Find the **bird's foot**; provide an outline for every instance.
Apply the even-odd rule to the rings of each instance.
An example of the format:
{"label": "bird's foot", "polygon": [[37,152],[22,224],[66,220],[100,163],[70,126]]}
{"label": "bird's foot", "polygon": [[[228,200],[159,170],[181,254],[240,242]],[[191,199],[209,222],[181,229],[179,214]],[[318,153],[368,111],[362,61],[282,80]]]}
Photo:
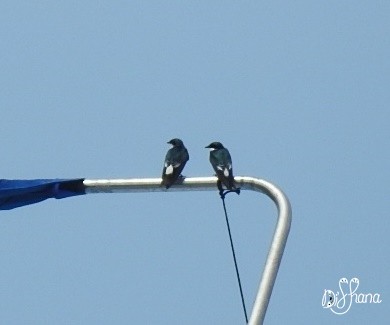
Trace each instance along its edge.
{"label": "bird's foot", "polygon": [[184,176],[181,174],[180,174],[177,179],[175,183],[178,184],[183,184],[184,180],[185,180],[186,176]]}
{"label": "bird's foot", "polygon": [[219,193],[222,199],[224,199],[227,194],[232,193],[236,193],[238,196],[240,193],[240,188],[234,188],[236,189],[229,190],[225,190],[225,191],[220,189]]}

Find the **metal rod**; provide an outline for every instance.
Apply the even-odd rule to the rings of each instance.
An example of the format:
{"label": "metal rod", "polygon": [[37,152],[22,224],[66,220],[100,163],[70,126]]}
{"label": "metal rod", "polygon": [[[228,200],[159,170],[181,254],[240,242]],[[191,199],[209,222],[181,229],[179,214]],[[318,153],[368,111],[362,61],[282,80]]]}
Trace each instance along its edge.
{"label": "metal rod", "polygon": [[[250,190],[260,192],[266,195],[272,199],[276,205],[278,212],[278,217],[274,234],[268,254],[259,287],[248,324],[253,325],[259,325],[263,324],[264,319],[271,295],[290,229],[292,214],[291,207],[288,199],[284,193],[275,185],[267,181],[251,177],[244,177],[236,176],[235,181],[242,190]],[[185,191],[217,191],[217,177],[192,177],[182,179],[179,183],[174,185],[167,190],[161,184],[161,178],[116,179],[84,180],[84,184],[86,193],[114,193],[137,192],[162,192]]]}

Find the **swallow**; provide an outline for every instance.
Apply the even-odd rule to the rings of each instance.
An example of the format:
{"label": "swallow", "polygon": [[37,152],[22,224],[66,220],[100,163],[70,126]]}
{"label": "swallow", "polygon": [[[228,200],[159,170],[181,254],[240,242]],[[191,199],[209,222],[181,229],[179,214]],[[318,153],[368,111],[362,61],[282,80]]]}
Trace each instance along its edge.
{"label": "swallow", "polygon": [[221,183],[230,191],[234,191],[237,190],[234,180],[232,165],[232,160],[229,151],[219,142],[213,142],[204,148],[210,148],[210,155],[209,159],[219,181],[218,187],[221,193],[222,190]]}
{"label": "swallow", "polygon": [[164,165],[162,175],[162,184],[167,189],[173,185],[181,175],[181,173],[186,164],[189,159],[189,154],[181,139],[175,138],[167,142],[167,143],[172,145],[172,148],[169,149],[165,157]]}

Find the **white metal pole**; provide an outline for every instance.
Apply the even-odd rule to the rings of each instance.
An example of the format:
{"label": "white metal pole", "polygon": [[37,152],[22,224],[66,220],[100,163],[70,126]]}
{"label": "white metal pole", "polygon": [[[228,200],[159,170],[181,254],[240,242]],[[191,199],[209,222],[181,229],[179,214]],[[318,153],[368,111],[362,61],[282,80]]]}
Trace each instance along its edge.
{"label": "white metal pole", "polygon": [[[292,214],[291,207],[288,199],[284,193],[275,185],[267,181],[251,177],[244,177],[236,176],[235,181],[237,185],[242,190],[250,190],[260,192],[265,194],[273,200],[276,205],[278,212],[278,218],[274,234],[268,254],[257,294],[249,321],[249,325],[259,325],[263,324],[264,319],[271,295],[290,229]],[[114,179],[84,180],[84,184],[86,193],[114,193],[137,192],[161,192],[184,191],[217,191],[216,183],[217,177],[192,177],[182,179],[182,181],[167,190],[161,184],[161,178]]]}

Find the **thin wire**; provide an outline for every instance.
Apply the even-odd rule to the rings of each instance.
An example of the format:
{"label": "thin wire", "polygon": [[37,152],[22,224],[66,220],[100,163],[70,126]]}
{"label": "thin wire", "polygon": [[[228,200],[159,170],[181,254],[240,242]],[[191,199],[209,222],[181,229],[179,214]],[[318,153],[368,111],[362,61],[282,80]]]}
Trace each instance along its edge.
{"label": "thin wire", "polygon": [[243,308],[245,316],[246,323],[248,323],[248,320],[246,308],[244,299],[242,287],[239,272],[237,262],[234,247],[232,237],[229,223],[225,202],[225,195],[232,191],[228,191],[224,193],[220,193],[223,204],[223,205],[225,216],[230,241],[232,253],[234,261],[237,278],[238,281],[241,298]]}

